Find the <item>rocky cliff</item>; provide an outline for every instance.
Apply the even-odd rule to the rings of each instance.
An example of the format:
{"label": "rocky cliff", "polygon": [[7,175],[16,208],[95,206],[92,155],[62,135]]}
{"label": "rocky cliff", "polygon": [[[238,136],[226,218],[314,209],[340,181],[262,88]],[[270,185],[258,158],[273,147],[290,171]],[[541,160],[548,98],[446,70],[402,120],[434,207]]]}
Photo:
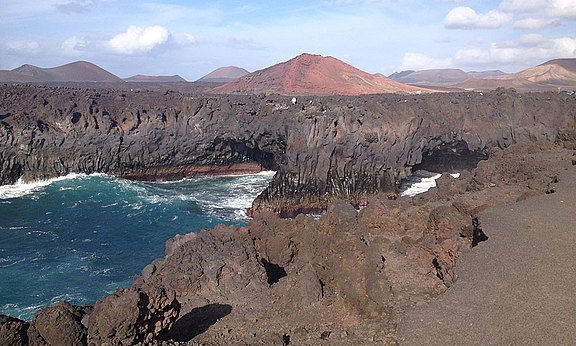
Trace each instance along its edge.
{"label": "rocky cliff", "polygon": [[[517,201],[541,193],[554,193],[558,173],[574,165],[576,99],[571,95],[551,93],[520,94],[503,88],[490,93],[462,93],[406,96],[380,95],[353,97],[230,96],[204,97],[175,93],[137,92],[14,85],[0,87],[0,178],[2,183],[50,177],[71,172],[104,172],[137,179],[169,179],[234,170],[277,169],[277,173],[267,190],[254,202],[255,217],[245,228],[218,226],[214,229],[175,237],[166,243],[166,256],[146,266],[131,288],[122,289],[98,301],[93,307],[57,303],[39,312],[30,323],[0,315],[0,344],[41,345],[53,343],[102,345],[159,344],[277,344],[282,345],[337,344],[396,344],[396,325],[406,309],[438,296],[457,279],[454,270],[457,258],[487,237],[475,216],[486,206]],[[440,170],[462,169],[459,180],[445,174],[438,182],[438,189],[417,197],[391,199],[399,181],[415,166]],[[301,214],[293,219],[282,219],[268,209],[289,215],[316,208],[328,209],[318,221]],[[367,206],[359,211],[337,199]]]}
{"label": "rocky cliff", "polygon": [[202,174],[255,171],[264,168],[278,171],[268,189],[255,201],[253,211],[268,209],[289,215],[308,210],[322,209],[331,201],[341,198],[360,205],[369,196],[379,193],[394,193],[400,180],[410,174],[411,167],[435,165],[434,169],[443,171],[453,165],[468,167],[487,156],[495,148],[504,148],[514,143],[541,140],[554,141],[560,133],[574,133],[576,114],[576,97],[555,93],[523,94],[501,89],[488,93],[460,93],[417,95],[371,95],[351,97],[287,97],[275,95],[247,95],[197,96],[170,92],[98,90],[4,84],[0,88],[0,184],[54,177],[73,172],[84,173],[102,172],[135,179],[177,179]]}
{"label": "rocky cliff", "polygon": [[[564,148],[545,142],[513,145],[505,150],[496,150],[473,171],[463,171],[457,180],[446,174],[438,182],[438,189],[413,198],[401,197],[394,201],[382,196],[370,199],[368,206],[357,212],[350,204],[339,202],[332,204],[319,220],[301,214],[293,219],[282,219],[270,212],[261,213],[244,227],[218,226],[213,229],[177,236],[167,241],[165,257],[155,260],[143,269],[131,288],[119,290],[101,299],[93,306],[78,307],[65,303],[57,303],[38,312],[31,323],[0,315],[0,344],[13,345],[129,345],[138,344],[175,345],[395,345],[397,341],[396,327],[405,312],[440,295],[457,280],[455,266],[458,258],[492,236],[484,233],[476,216],[479,211],[488,206],[514,202],[537,194],[554,193],[560,173],[576,164],[574,137],[570,140]],[[463,326],[453,325],[454,334]]]}

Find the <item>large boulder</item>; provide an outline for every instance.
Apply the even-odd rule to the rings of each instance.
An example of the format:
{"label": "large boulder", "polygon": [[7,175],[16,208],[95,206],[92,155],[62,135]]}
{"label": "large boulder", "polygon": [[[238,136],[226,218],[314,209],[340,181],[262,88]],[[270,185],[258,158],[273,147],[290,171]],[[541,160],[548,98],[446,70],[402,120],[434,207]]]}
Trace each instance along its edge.
{"label": "large boulder", "polygon": [[161,286],[147,292],[133,288],[127,289],[120,289],[98,301],[94,307],[93,311],[88,320],[88,340],[91,345],[132,345],[138,343],[149,343],[171,328],[179,313],[179,305],[176,300],[173,292],[164,290]]}
{"label": "large boulder", "polygon": [[29,327],[28,323],[19,319],[4,315],[0,315],[0,345],[11,346],[23,346],[28,344],[27,331]]}
{"label": "large boulder", "polygon": [[87,309],[62,301],[54,304],[42,310],[35,315],[28,331],[29,345],[33,346],[56,345],[69,346],[83,345],[87,344],[87,328],[82,324],[82,320],[87,313]]}

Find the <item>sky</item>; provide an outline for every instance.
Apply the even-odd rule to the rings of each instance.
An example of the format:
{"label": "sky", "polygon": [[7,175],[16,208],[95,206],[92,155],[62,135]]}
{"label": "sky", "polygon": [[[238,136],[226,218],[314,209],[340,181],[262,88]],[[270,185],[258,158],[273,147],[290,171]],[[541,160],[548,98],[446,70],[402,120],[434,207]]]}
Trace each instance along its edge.
{"label": "sky", "polygon": [[252,72],[290,59],[302,53],[309,53],[335,57],[367,72],[388,75],[397,71],[439,68],[458,68],[468,71],[499,69],[506,72],[517,72],[555,58],[576,58],[576,0],[294,0],[290,1],[236,0],[191,1],[143,0],[0,0],[0,69],[7,70],[26,64],[42,67],[53,67],[80,60],[92,62],[122,78],[138,75],[179,75],[192,82],[221,66],[238,66]]}

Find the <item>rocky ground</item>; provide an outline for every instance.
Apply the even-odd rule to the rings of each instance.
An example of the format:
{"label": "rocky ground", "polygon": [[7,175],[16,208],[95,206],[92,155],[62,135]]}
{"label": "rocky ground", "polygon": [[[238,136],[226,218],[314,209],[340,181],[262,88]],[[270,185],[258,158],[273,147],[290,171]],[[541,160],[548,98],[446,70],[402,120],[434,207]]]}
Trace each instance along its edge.
{"label": "rocky ground", "polygon": [[406,311],[437,298],[457,280],[454,269],[459,257],[475,251],[474,245],[492,237],[483,232],[477,214],[489,206],[510,204],[537,195],[554,192],[558,175],[576,163],[573,141],[566,141],[562,145],[545,142],[514,145],[505,150],[498,150],[471,171],[464,171],[458,179],[445,175],[439,180],[437,189],[413,198],[388,199],[386,195],[373,197],[360,212],[345,202],[334,203],[319,220],[303,215],[290,219],[282,219],[272,213],[261,213],[245,227],[238,228],[221,226],[195,234],[179,235],[167,242],[165,258],[156,260],[145,268],[132,287],[103,298],[92,307],[76,307],[63,302],[40,311],[30,324],[6,317],[0,323],[0,339],[4,344],[23,345],[27,339],[31,345],[52,344],[56,335],[59,344],[130,344],[139,343],[208,345],[241,344],[309,345],[314,344],[397,344],[397,323]]}
{"label": "rocky ground", "polygon": [[[73,172],[105,172],[125,177],[161,179],[261,167],[278,170],[270,186],[254,203],[254,218],[246,227],[218,227],[195,234],[179,235],[166,243],[166,256],[145,267],[132,286],[105,297],[92,306],[79,307],[60,302],[39,312],[29,324],[9,317],[0,317],[0,344],[21,345],[70,344],[116,345],[147,344],[271,344],[286,345],[337,344],[397,344],[397,325],[406,311],[440,296],[457,280],[454,269],[458,258],[488,237],[476,215],[488,206],[501,205],[552,192],[557,175],[576,162],[574,155],[576,97],[553,93],[522,94],[501,89],[488,93],[462,93],[406,96],[380,95],[353,97],[300,97],[294,102],[289,98],[275,95],[202,97],[169,92],[84,89],[5,84],[0,87],[0,183],[50,177]],[[457,180],[445,174],[438,182],[438,189],[413,198],[396,197],[397,183],[415,167],[463,171]],[[318,221],[299,212],[326,208]],[[290,219],[279,218],[278,214],[297,216]]]}
{"label": "rocky ground", "polygon": [[394,192],[400,180],[409,175],[412,167],[442,164],[440,168],[456,165],[472,167],[494,149],[504,148],[512,144],[540,140],[554,141],[561,135],[571,135],[576,127],[576,96],[557,93],[521,93],[503,89],[482,93],[470,92],[421,95],[303,96],[295,98],[277,95],[232,95],[202,96],[168,91],[99,89],[13,84],[2,84],[0,92],[0,184],[14,183],[17,179],[30,180],[49,178],[67,174],[100,172],[136,179],[179,179],[190,176],[222,172],[246,164],[278,171],[269,187],[254,203],[253,211],[273,210],[286,216],[293,216],[300,212],[326,208],[332,201],[345,199],[358,205],[379,192]]}

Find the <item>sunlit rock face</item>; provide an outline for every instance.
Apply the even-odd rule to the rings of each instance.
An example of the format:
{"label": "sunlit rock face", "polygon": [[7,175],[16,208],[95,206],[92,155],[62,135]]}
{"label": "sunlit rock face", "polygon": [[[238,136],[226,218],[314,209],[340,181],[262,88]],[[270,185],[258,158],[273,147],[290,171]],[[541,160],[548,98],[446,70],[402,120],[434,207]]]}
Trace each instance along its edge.
{"label": "sunlit rock face", "polygon": [[390,94],[355,96],[297,96],[266,95],[240,95],[194,96],[171,92],[101,90],[4,84],[0,88],[2,100],[0,135],[0,184],[13,183],[19,179],[30,180],[60,176],[73,172],[80,173],[104,172],[134,179],[167,180],[206,174],[221,174],[269,169],[278,171],[270,185],[253,204],[252,213],[268,209],[289,216],[304,212],[322,210],[333,200],[344,199],[361,206],[368,197],[381,193],[396,193],[400,181],[410,175],[414,169],[422,168],[437,172],[449,171],[456,166],[472,167],[496,148],[504,148],[514,143],[541,140],[553,141],[574,131],[576,100],[573,96],[559,93],[517,93],[513,90],[498,89],[492,92],[443,93],[415,95]]}

